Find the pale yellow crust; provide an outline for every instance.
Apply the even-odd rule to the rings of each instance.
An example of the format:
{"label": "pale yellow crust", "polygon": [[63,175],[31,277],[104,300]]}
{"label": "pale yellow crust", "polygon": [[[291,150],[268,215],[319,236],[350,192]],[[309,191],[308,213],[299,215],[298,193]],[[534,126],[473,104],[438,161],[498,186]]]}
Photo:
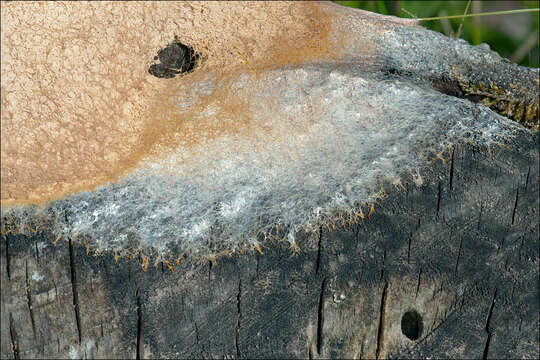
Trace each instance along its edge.
{"label": "pale yellow crust", "polygon": [[[335,5],[305,2],[48,2],[1,2],[1,37],[1,204],[39,204],[112,181],[134,168],[143,157],[162,155],[174,146],[174,139],[211,140],[212,134],[250,128],[244,123],[200,126],[195,129],[176,119],[162,123],[174,109],[164,94],[170,94],[179,84],[197,80],[197,76],[211,72],[218,78],[231,75],[238,69],[258,72],[269,67],[320,61],[339,57],[340,37],[352,36],[346,31],[336,29],[330,40],[331,25],[337,9]],[[202,55],[195,73],[166,80],[149,75],[148,69],[158,51],[176,37],[183,43],[192,47]],[[229,109],[239,119],[245,118],[245,99],[234,99],[225,91],[217,91],[212,98],[223,96],[223,110]],[[364,14],[367,20],[376,22],[372,15]]]}
{"label": "pale yellow crust", "polygon": [[248,57],[253,64],[262,64],[267,60],[284,63],[302,60],[316,54],[316,49],[287,52],[287,47],[301,48],[302,42],[311,44],[314,36],[324,41],[324,19],[315,17],[318,9],[311,4],[271,3],[266,4],[237,2],[225,4],[211,2],[193,3],[174,2],[90,3],[70,2],[2,3],[2,50],[1,88],[2,98],[1,193],[2,205],[13,203],[41,203],[112,180],[136,164],[160,134],[142,134],[149,129],[156,129],[153,120],[160,117],[155,111],[169,111],[152,101],[181,78],[164,81],[149,75],[147,70],[157,52],[177,36],[203,54],[203,67],[220,70],[240,64]]}

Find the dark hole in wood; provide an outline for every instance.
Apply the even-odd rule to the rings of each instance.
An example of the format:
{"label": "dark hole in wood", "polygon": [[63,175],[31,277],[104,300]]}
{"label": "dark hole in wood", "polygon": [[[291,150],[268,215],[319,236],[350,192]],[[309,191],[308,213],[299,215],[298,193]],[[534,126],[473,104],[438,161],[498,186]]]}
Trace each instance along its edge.
{"label": "dark hole in wood", "polygon": [[175,41],[169,44],[164,49],[163,47],[153,59],[160,62],[151,65],[148,70],[150,74],[159,78],[173,78],[179,74],[189,72],[193,70],[199,55],[195,52],[193,48],[183,44],[175,39]]}
{"label": "dark hole in wood", "polygon": [[423,325],[422,318],[418,312],[414,310],[410,310],[405,313],[402,317],[401,322],[401,328],[402,332],[408,339],[412,340],[416,340],[420,338],[423,329]]}

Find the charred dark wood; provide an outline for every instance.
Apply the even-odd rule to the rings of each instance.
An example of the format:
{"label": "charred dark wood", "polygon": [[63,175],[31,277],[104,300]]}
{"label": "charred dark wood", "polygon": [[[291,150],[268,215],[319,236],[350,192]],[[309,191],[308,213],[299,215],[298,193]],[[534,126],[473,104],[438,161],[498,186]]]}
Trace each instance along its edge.
{"label": "charred dark wood", "polygon": [[523,133],[504,147],[492,148],[490,152],[467,145],[454,148],[448,162],[437,160],[424,168],[425,185],[418,187],[411,182],[404,184],[405,189],[387,186],[387,196],[376,205],[374,213],[362,223],[329,231],[323,228],[318,240],[297,239],[301,253],[294,254],[286,243],[265,244],[264,255],[250,253],[222,258],[213,264],[185,261],[172,272],[165,267],[151,268],[144,272],[138,260],[120,259],[117,264],[112,254],[87,256],[85,246],[63,242],[53,246],[48,234],[41,232],[32,237],[8,236],[1,244],[2,316],[1,358],[59,357],[172,358],[184,357],[271,358],[371,358],[375,357],[538,358],[539,282],[539,181],[538,134]]}

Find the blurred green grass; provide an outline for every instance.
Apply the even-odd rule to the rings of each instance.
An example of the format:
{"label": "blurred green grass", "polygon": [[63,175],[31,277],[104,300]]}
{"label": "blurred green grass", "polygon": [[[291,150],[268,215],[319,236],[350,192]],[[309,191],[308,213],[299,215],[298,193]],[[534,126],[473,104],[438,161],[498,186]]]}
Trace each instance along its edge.
{"label": "blurred green grass", "polygon": [[[465,18],[459,36],[474,45],[486,43],[495,51],[504,57],[523,66],[534,67],[539,67],[539,12],[476,17],[472,18]],[[382,14],[408,18],[414,16],[421,18],[464,14],[468,1],[419,1],[397,0],[392,1],[372,0],[365,1],[334,1],[337,3],[354,8],[358,8]],[[528,8],[539,8],[539,0],[527,1],[471,1],[467,14],[482,12],[521,9]],[[457,37],[462,19],[449,19],[445,20],[422,21],[420,25],[453,37]]]}

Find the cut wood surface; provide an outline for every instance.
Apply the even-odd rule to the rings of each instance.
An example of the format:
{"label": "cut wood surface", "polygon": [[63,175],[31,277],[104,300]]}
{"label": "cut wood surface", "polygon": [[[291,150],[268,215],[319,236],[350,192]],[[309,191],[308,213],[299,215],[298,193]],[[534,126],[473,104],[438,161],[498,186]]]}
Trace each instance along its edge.
{"label": "cut wood surface", "polygon": [[325,3],[112,3],[2,3],[1,252],[1,358],[539,358],[539,197],[538,70],[519,67],[487,49],[420,28],[416,21],[387,17]]}

